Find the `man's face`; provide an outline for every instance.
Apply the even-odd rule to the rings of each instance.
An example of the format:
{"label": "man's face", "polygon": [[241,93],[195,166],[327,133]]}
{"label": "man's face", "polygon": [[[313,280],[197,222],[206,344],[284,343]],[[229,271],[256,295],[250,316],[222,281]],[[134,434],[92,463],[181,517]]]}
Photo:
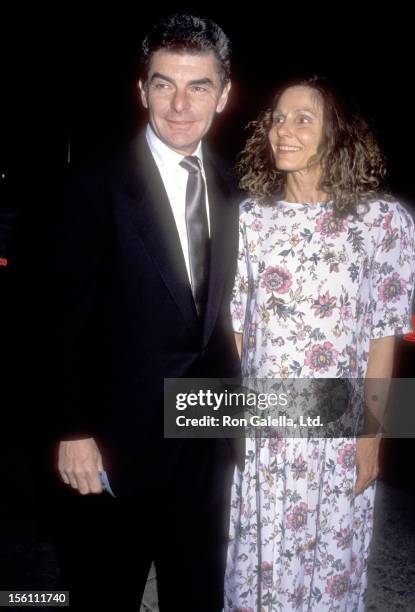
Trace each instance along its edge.
{"label": "man's face", "polygon": [[216,112],[221,112],[226,104],[230,88],[230,82],[222,89],[220,78],[213,52],[195,54],[191,53],[181,53],[159,50],[153,54],[150,64],[147,85],[140,80],[139,85],[142,103],[149,111],[149,119],[154,132],[168,147],[182,155],[190,155],[195,151],[200,141],[208,131]]}

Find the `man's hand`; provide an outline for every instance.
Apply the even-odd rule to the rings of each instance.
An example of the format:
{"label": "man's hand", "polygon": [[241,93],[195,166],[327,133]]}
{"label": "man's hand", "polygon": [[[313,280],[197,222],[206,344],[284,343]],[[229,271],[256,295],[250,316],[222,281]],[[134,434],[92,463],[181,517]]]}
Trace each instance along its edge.
{"label": "man's hand", "polygon": [[59,445],[59,452],[58,469],[63,482],[78,490],[80,494],[84,495],[92,493],[101,493],[103,489],[100,481],[99,472],[103,470],[102,458],[98,448],[93,438],[71,441],[61,441]]}
{"label": "man's hand", "polygon": [[356,442],[356,458],[357,478],[355,486],[355,494],[356,496],[363,492],[377,477],[379,472],[379,453],[380,437],[359,437]]}

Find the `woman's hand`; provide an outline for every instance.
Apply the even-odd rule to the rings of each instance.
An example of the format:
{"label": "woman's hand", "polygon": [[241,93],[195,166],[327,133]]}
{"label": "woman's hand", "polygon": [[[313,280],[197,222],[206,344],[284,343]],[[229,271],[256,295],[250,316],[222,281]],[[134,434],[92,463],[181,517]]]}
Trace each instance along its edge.
{"label": "woman's hand", "polygon": [[355,485],[355,496],[359,495],[378,477],[379,471],[379,455],[380,437],[359,437],[356,442],[356,461],[357,477]]}

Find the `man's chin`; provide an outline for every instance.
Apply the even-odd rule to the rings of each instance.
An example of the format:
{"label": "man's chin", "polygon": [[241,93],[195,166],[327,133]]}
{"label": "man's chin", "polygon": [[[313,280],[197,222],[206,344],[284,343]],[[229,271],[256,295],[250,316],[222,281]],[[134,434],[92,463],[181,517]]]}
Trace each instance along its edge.
{"label": "man's chin", "polygon": [[194,152],[198,145],[199,141],[189,138],[182,138],[177,136],[175,137],[164,140],[165,144],[170,148],[177,152],[177,153],[185,155],[189,155]]}

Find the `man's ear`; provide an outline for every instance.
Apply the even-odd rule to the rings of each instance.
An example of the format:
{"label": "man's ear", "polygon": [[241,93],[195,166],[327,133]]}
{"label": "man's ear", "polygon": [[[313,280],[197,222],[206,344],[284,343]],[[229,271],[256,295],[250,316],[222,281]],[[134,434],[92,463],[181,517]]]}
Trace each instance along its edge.
{"label": "man's ear", "polygon": [[141,100],[141,101],[143,105],[147,110],[148,107],[147,94],[145,86],[140,78],[138,82],[138,87]]}
{"label": "man's ear", "polygon": [[221,113],[222,111],[225,107],[227,103],[230,90],[231,90],[231,81],[228,81],[224,87],[219,98],[216,110],[217,113]]}

